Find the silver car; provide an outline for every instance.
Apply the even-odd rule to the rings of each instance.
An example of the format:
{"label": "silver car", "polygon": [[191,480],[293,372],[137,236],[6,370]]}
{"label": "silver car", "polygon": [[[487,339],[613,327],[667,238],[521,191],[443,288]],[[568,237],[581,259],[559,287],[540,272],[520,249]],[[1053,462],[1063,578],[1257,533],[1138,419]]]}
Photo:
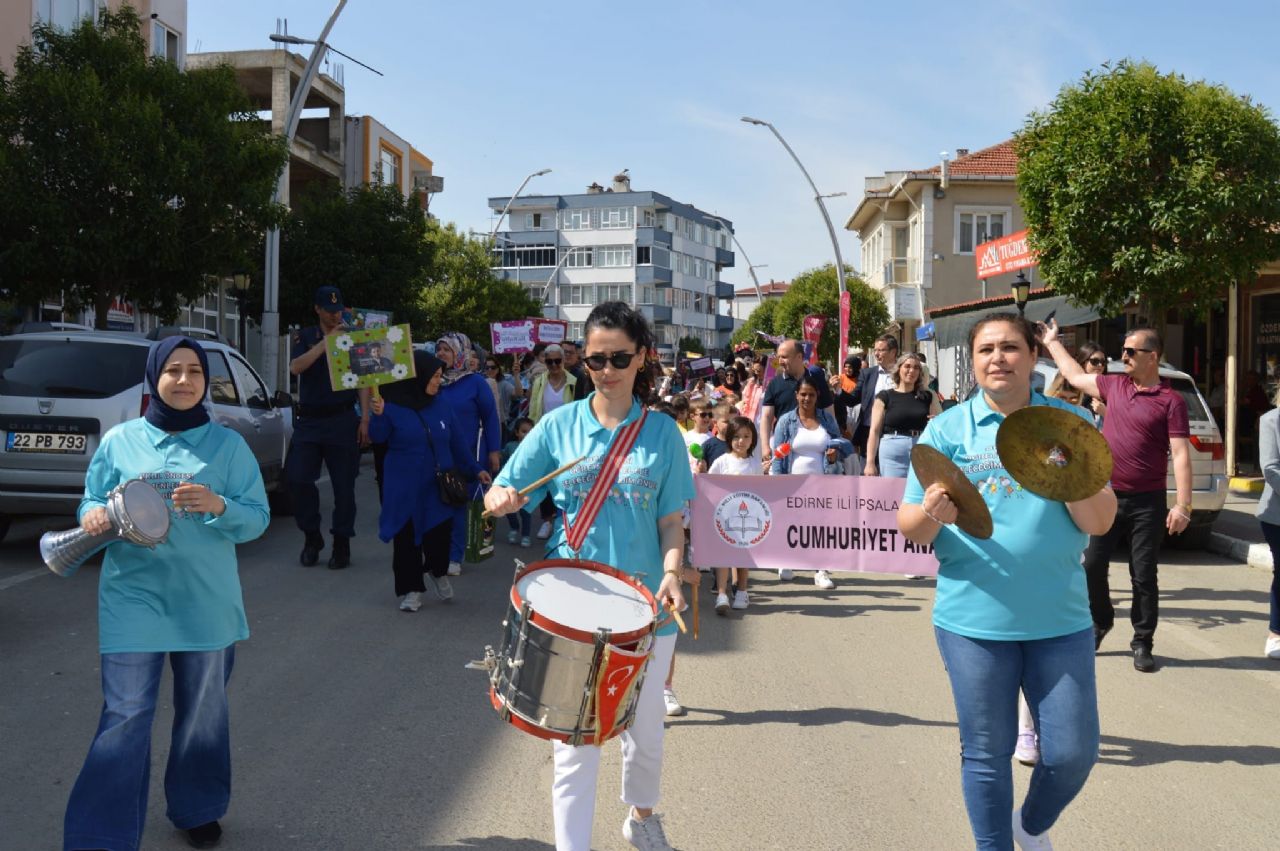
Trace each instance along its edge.
{"label": "silver car", "polygon": [[[7,533],[12,516],[49,514],[74,515],[83,493],[87,465],[104,433],[117,424],[141,415],[150,401],[144,386],[145,363],[151,343],[138,334],[118,331],[57,331],[0,336],[0,540]],[[258,461],[273,507],[288,510],[283,465],[292,431],[291,396],[280,391],[273,398],[256,372],[234,348],[219,341],[200,340],[209,358],[209,407],[212,419],[242,434]]]}

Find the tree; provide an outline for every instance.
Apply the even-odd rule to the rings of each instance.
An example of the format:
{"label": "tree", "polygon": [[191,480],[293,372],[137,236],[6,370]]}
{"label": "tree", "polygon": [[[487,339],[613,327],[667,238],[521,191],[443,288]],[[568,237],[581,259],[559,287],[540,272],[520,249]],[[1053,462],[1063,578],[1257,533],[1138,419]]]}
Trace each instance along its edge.
{"label": "tree", "polygon": [[[428,238],[428,224],[417,192],[405,197],[396,186],[377,184],[362,184],[344,192],[330,185],[301,196],[282,227],[280,267],[280,312],[285,323],[315,324],[312,294],[318,285],[338,286],[347,306],[391,310],[396,323],[410,323],[416,332],[426,330],[427,318],[420,301],[421,290],[427,284],[435,246]],[[250,292],[250,302],[261,307],[261,298]]]}
{"label": "tree", "polygon": [[[819,359],[832,364],[838,357],[838,331],[839,299],[838,282],[834,263],[809,270],[794,278],[787,291],[778,302],[773,319],[773,333],[796,339],[802,339],[803,320],[806,315],[815,314],[828,318],[819,345]],[[846,285],[851,297],[849,345],[853,348],[869,348],[890,322],[888,310],[882,295],[868,285],[851,269],[846,266]]]}
{"label": "tree", "polygon": [[689,336],[684,336],[679,339],[677,343],[677,349],[678,357],[684,358],[686,352],[690,352],[698,354],[705,354],[706,347],[700,338]]}
{"label": "tree", "polygon": [[1033,248],[1039,252],[1041,272],[1049,284],[1079,304],[1099,305],[1104,314],[1116,315],[1131,298],[1147,303],[1149,316],[1184,299],[1200,311],[1221,298],[1224,285],[1250,277],[1262,264],[1280,255],[1280,133],[1266,110],[1220,86],[1160,73],[1151,64],[1125,62],[1086,74],[1077,85],[1064,87],[1048,110],[1031,114],[1015,140],[1019,161],[1018,189]]}
{"label": "tree", "polygon": [[116,12],[101,10],[97,24],[87,19],[70,33],[44,24],[33,28],[33,44],[19,48],[12,77],[0,73],[0,290],[22,304],[61,297],[69,307],[94,306],[97,327],[106,327],[107,310],[115,297],[132,300],[143,310],[167,317],[211,289],[209,274],[225,274],[256,262],[263,231],[283,214],[272,200],[276,179],[287,158],[286,146],[263,128],[229,67],[181,72],[173,63],[147,55],[136,12],[127,6]]}
{"label": "tree", "polygon": [[517,283],[496,278],[491,267],[491,243],[486,240],[470,240],[452,224],[443,226],[433,221],[428,224],[426,238],[432,249],[433,260],[425,278],[418,302],[426,318],[423,339],[436,339],[441,333],[461,331],[487,349],[490,344],[490,322],[542,316],[542,304]]}
{"label": "tree", "polygon": [[754,308],[752,312],[740,327],[731,335],[731,344],[735,346],[744,342],[753,348],[759,348],[765,341],[756,331],[771,335],[775,334],[774,325],[778,299],[766,299]]}

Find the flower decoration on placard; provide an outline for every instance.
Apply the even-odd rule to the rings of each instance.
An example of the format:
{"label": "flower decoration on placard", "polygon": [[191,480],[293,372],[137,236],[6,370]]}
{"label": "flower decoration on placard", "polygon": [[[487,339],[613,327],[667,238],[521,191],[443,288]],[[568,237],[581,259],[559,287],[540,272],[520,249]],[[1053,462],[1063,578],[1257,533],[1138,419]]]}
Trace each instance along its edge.
{"label": "flower decoration on placard", "polygon": [[357,387],[358,383],[358,378],[353,372],[347,372],[342,377],[342,383],[344,388],[353,389]]}
{"label": "flower decoration on placard", "polygon": [[386,338],[389,342],[398,343],[403,337],[403,333],[400,327],[396,326],[391,326],[387,328],[386,334]]}
{"label": "flower decoration on placard", "polygon": [[396,364],[391,371],[391,373],[397,380],[406,378],[409,370],[402,364]]}
{"label": "flower decoration on placard", "polygon": [[351,336],[347,334],[343,334],[336,339],[335,344],[341,351],[347,352],[352,347],[353,343]]}

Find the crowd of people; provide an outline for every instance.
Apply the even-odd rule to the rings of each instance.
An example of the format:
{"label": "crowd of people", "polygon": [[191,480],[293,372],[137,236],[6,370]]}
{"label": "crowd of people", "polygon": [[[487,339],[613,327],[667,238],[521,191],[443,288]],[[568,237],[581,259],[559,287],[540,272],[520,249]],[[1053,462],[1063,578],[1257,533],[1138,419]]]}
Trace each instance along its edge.
{"label": "crowd of people", "polygon": [[[334,490],[330,569],[349,567],[356,508],[353,486],[361,445],[373,444],[379,494],[378,537],[391,546],[392,587],[401,612],[418,612],[428,587],[446,603],[461,569],[465,511],[481,495],[488,511],[508,518],[510,543],[528,547],[541,538],[547,557],[582,558],[636,572],[665,612],[685,607],[684,583],[705,581],[688,567],[689,508],[698,475],[861,475],[905,478],[898,523],[905,538],[934,548],[939,564],[932,625],[959,719],[962,794],[979,849],[1051,848],[1047,833],[1085,784],[1097,756],[1100,732],[1093,658],[1116,620],[1107,578],[1110,554],[1120,539],[1129,541],[1133,668],[1152,673],[1158,613],[1157,553],[1162,536],[1182,532],[1191,516],[1186,402],[1157,374],[1162,344],[1154,329],[1133,329],[1121,349],[1125,372],[1108,374],[1106,355],[1092,343],[1068,353],[1054,323],[1035,327],[1016,314],[992,314],[974,325],[968,340],[978,392],[944,408],[919,353],[901,353],[893,335],[876,339],[867,368],[855,354],[829,379],[795,340],[783,340],[768,359],[748,349],[703,375],[683,361],[666,370],[656,364],[653,331],[639,312],[617,301],[596,306],[586,323],[584,341],[541,346],[508,364],[455,331],[414,352],[415,375],[373,392],[331,389],[324,365],[325,338],[340,331],[341,293],[325,286],[315,293],[316,326],[297,333],[290,367],[301,389],[287,471],[303,545],[298,562],[314,567],[324,546],[316,479],[325,464]],[[249,637],[234,547],[262,535],[271,519],[256,461],[241,437],[208,419],[206,356],[196,340],[173,336],[154,344],[145,371],[151,402],[144,415],[108,432],[91,462],[79,518],[86,532],[104,532],[111,490],[130,478],[150,481],[173,505],[169,540],[152,549],[118,545],[107,550],[100,579],[99,616],[104,701],[99,726],[67,805],[64,849],[137,849],[146,815],[151,724],[166,656],[174,672],[174,734],[165,781],[169,817],[197,849],[218,845],[230,796],[230,737],[226,694],[236,643]],[[1030,404],[1063,408],[1102,430],[1117,462],[1110,482],[1081,500],[1063,503],[1015,488],[987,494],[994,534],[981,541],[955,527],[959,509],[943,485],[920,483],[908,460],[917,442],[934,447],[974,480],[1000,473],[994,438],[1005,417]],[[674,692],[676,624],[664,617],[655,632],[645,677],[630,726],[622,733],[624,836],[639,849],[670,849],[657,807],[660,794],[665,716],[684,712]],[[556,741],[551,796],[557,849],[589,849],[601,748]],[[1259,511],[1266,538],[1280,557],[1280,423],[1274,410],[1259,423],[1266,489]],[[749,609],[748,570],[729,564],[711,570],[717,613]],[[616,498],[592,499],[545,475],[576,459]],[[1061,377],[1042,394],[1031,387],[1032,369],[1041,348],[1055,360]],[[1280,579],[1275,579],[1265,654],[1280,659]],[[1027,798],[1014,808],[1011,762],[1033,765]],[[1165,483],[1170,456],[1177,488],[1175,505],[1167,509]],[[608,467],[618,436],[626,433],[625,457]],[[834,578],[819,569],[814,586],[830,592]]]}

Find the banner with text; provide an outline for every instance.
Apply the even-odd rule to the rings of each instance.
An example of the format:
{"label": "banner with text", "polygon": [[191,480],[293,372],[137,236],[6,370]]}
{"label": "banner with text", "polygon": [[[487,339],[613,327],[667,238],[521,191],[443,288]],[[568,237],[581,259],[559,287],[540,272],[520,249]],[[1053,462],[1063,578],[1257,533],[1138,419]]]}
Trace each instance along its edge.
{"label": "banner with text", "polygon": [[978,279],[982,279],[1036,265],[1038,261],[1038,255],[1032,251],[1028,243],[1028,233],[1025,229],[1000,238],[980,244],[975,248],[975,260]]}
{"label": "banner with text", "polygon": [[496,354],[520,354],[532,350],[536,344],[563,343],[566,337],[568,323],[563,320],[553,320],[529,318],[520,320],[491,323],[491,333],[492,351]]}
{"label": "banner with text", "polygon": [[803,320],[803,341],[812,345],[812,350],[808,360],[809,365],[817,365],[817,349],[825,326],[826,318],[819,315],[806,315]]}
{"label": "banner with text", "polygon": [[906,479],[831,475],[731,476],[733,475],[696,475],[696,495],[691,507],[692,563],[699,567],[743,567],[747,568],[848,571],[935,575],[938,565],[931,546],[915,545],[898,531],[896,513],[905,488]]}

